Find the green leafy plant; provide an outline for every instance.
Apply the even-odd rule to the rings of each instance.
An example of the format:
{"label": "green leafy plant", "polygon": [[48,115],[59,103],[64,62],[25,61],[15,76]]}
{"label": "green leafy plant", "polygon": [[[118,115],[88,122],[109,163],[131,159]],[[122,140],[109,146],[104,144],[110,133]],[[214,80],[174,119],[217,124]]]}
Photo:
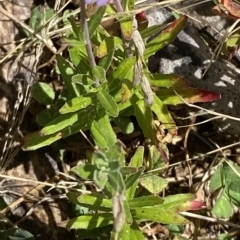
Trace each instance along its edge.
{"label": "green leafy plant", "polygon": [[[191,88],[187,80],[173,74],[153,74],[148,71],[148,58],[174,40],[180,31],[186,26],[187,16],[182,16],[166,26],[161,25],[145,28],[146,23],[141,21],[139,30],[134,28],[134,17],[128,12],[134,9],[134,1],[123,0],[121,5],[116,1],[110,5],[99,7],[93,15],[86,22],[83,2],[81,21],[81,25],[73,18],[64,18],[64,24],[72,27],[67,33],[64,40],[69,44],[68,52],[69,60],[60,55],[56,56],[57,64],[56,71],[60,74],[65,86],[57,97],[49,85],[39,82],[33,87],[33,98],[48,107],[37,116],[37,120],[42,129],[25,137],[24,150],[34,150],[51,144],[61,139],[88,129],[96,146],[94,151],[88,154],[88,164],[74,167],[72,171],[84,180],[91,180],[99,191],[94,191],[89,194],[79,195],[72,191],[68,193],[69,199],[78,206],[85,207],[86,214],[69,220],[66,226],[72,229],[85,229],[88,237],[92,235],[92,229],[99,231],[103,228],[111,229],[106,232],[116,239],[129,239],[129,236],[139,239],[145,238],[138,226],[142,221],[153,221],[162,223],[180,225],[189,221],[180,215],[182,211],[198,209],[202,207],[202,203],[196,202],[192,194],[183,194],[159,198],[159,193],[167,186],[168,182],[158,175],[148,174],[148,170],[159,169],[159,173],[167,167],[168,151],[165,145],[161,143],[157,136],[159,131],[154,123],[154,119],[161,122],[165,127],[169,134],[173,136],[177,134],[177,126],[166,106],[182,104],[184,100],[190,103],[212,101],[220,98],[219,94],[210,91]],[[117,137],[112,125],[115,124],[124,133],[130,134],[136,129],[131,116],[135,117],[146,139],[150,140],[149,152],[148,157],[144,159],[144,148],[139,146],[129,164],[121,146],[118,142]],[[119,23],[122,37],[110,35],[101,25],[103,17],[115,15]]]}
{"label": "green leafy plant", "polygon": [[[194,200],[195,196],[191,194],[181,194],[170,196],[163,198],[157,196],[167,185],[167,181],[159,176],[153,175],[143,175],[144,147],[139,147],[127,167],[124,165],[125,161],[124,157],[124,153],[118,144],[103,152],[98,151],[92,155],[91,164],[75,166],[71,171],[84,180],[93,180],[97,187],[101,189],[103,193],[95,193],[79,195],[73,192],[68,193],[69,199],[74,203],[88,209],[88,213],[69,220],[67,227],[71,229],[86,229],[84,237],[90,237],[93,229],[113,225],[112,237],[118,232],[118,239],[128,239],[130,235],[136,239],[145,239],[139,228],[138,224],[143,221],[152,221],[164,224],[172,224],[179,225],[188,223],[188,220],[178,214],[182,211],[200,209],[203,204]],[[165,165],[160,159],[158,161]],[[104,232],[107,233],[107,227]],[[157,155],[157,148],[155,150]]]}
{"label": "green leafy plant", "polygon": [[232,162],[231,161],[227,161],[227,162],[219,164],[219,165],[211,179],[209,187],[212,192],[218,191],[220,190],[219,196],[215,203],[213,207],[212,212],[215,216],[219,218],[226,219],[230,217],[233,213],[233,205],[239,208],[240,206],[240,195],[239,190],[240,176],[240,167]]}

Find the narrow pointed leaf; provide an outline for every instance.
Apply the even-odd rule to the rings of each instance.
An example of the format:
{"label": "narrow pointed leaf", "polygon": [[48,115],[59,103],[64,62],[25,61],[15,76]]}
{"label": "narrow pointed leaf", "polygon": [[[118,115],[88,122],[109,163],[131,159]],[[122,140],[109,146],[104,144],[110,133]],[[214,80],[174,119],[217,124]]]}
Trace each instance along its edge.
{"label": "narrow pointed leaf", "polygon": [[172,88],[176,89],[177,88],[185,88],[190,86],[190,83],[184,78],[180,76],[173,74],[162,74],[158,73],[156,74],[151,74],[153,75],[149,76],[149,79],[151,86],[159,87]]}
{"label": "narrow pointed leaf", "polygon": [[79,132],[79,130],[86,130],[87,126],[87,121],[89,121],[89,117],[87,118],[88,117],[84,118],[83,117],[82,121],[77,123],[70,127],[68,127],[64,129],[60,132],[49,135],[44,136],[40,136],[38,132],[33,133],[28,135],[24,138],[24,142],[23,149],[25,151],[35,150],[49,145],[58,140],[62,138],[64,138]]}
{"label": "narrow pointed leaf", "polygon": [[166,128],[172,135],[176,135],[177,133],[177,127],[170,113],[167,108],[159,98],[154,94],[154,102],[152,106],[151,107],[152,110],[156,115],[158,119]]}
{"label": "narrow pointed leaf", "polygon": [[141,221],[152,221],[163,224],[185,224],[189,223],[189,221],[183,217],[181,216],[176,212],[162,209],[160,206],[159,208],[153,207],[141,208],[143,207],[139,208],[136,208],[132,209],[132,216],[140,220]]}
{"label": "narrow pointed leaf", "polygon": [[133,25],[132,21],[133,22],[131,17],[125,17],[121,19],[120,20],[120,25],[121,29],[124,39],[128,41],[131,40],[133,31]]}
{"label": "narrow pointed leaf", "polygon": [[145,29],[140,31],[140,33],[143,39],[149,38],[150,37],[158,33],[162,30],[167,27],[167,24],[163,24],[159,25],[154,25]]}
{"label": "narrow pointed leaf", "polygon": [[89,76],[89,73],[91,70],[89,63],[89,61],[88,56],[86,52],[86,48],[84,47],[71,47],[69,50],[70,59],[71,61],[74,65],[80,74],[88,74]]}
{"label": "narrow pointed leaf", "polygon": [[161,208],[166,210],[170,210],[175,208],[175,209],[188,201],[194,200],[195,198],[196,197],[192,194],[178,194],[176,195],[170,195],[164,198],[164,202],[161,206]]}
{"label": "narrow pointed leaf", "polygon": [[[129,200],[133,199],[138,183],[138,181],[137,181],[140,176],[141,172],[139,170],[138,173],[131,175],[127,178],[125,184],[127,189],[125,195],[127,200]],[[142,147],[138,147],[135,153],[130,162],[129,166],[133,167],[137,167],[140,168],[142,166],[143,162],[144,152],[144,148]],[[129,189],[127,185],[127,183],[130,182],[131,179],[129,180],[128,178],[134,178],[135,181],[130,183],[132,183],[132,185]]]}
{"label": "narrow pointed leaf", "polygon": [[188,88],[184,89],[180,89],[176,90],[179,96],[176,95],[173,89],[161,89],[156,92],[156,95],[162,100],[164,104],[169,105],[174,105],[181,104],[184,102],[180,99],[183,98],[186,102],[190,103],[205,102],[211,102],[217,100],[221,98],[220,94],[213,91],[193,88]]}
{"label": "narrow pointed leaf", "polygon": [[148,58],[162,48],[167,45],[175,39],[178,34],[185,26],[187,22],[187,17],[185,16],[183,16],[169,24],[167,28],[164,30],[156,37],[152,40],[146,45],[146,49],[144,53],[144,58],[146,59]]}
{"label": "narrow pointed leaf", "polygon": [[141,100],[137,102],[137,103],[134,107],[134,113],[141,128],[142,129],[145,136],[146,137],[152,140],[155,145],[157,142],[156,133],[156,129],[153,120],[153,118],[151,110],[145,103],[143,100]]}
{"label": "narrow pointed leaf", "polygon": [[113,98],[106,90],[102,89],[98,91],[97,96],[98,99],[102,106],[111,116],[116,117],[118,116],[118,106],[116,102],[115,102]]}
{"label": "narrow pointed leaf", "polygon": [[91,133],[95,142],[97,146],[104,148],[109,148],[114,145],[117,141],[116,135],[111,126],[109,118],[106,114],[105,116],[101,118],[97,121],[93,121],[90,128],[91,129]]}
{"label": "narrow pointed leaf", "polygon": [[72,83],[72,78],[75,74],[72,68],[68,62],[66,61],[65,60],[61,55],[56,55],[58,67],[59,68],[61,75],[66,86],[70,93],[71,93],[72,97],[76,97],[79,96],[79,92],[75,84],[76,83]]}
{"label": "narrow pointed leaf", "polygon": [[128,202],[131,209],[140,207],[145,207],[157,205],[161,205],[164,201],[164,199],[160,198],[161,197],[150,195],[152,196],[145,196],[134,198]]}
{"label": "narrow pointed leaf", "polygon": [[81,115],[85,113],[81,112],[81,114],[74,113],[62,115],[58,117],[46,125],[39,133],[41,136],[50,135],[60,131],[69,126],[71,126],[78,121],[82,121]]}
{"label": "narrow pointed leaf", "polygon": [[59,112],[62,114],[73,113],[82,109],[84,109],[90,105],[91,104],[92,104],[94,98],[93,94],[85,94],[87,95],[77,97],[72,99],[68,101],[60,108]]}
{"label": "narrow pointed leaf", "polygon": [[101,43],[97,50],[97,56],[98,58],[102,58],[107,55],[112,51],[117,49],[121,49],[123,52],[123,48],[122,46],[123,42],[122,41],[119,37],[111,36],[110,37],[106,37]]}
{"label": "narrow pointed leaf", "polygon": [[38,82],[33,85],[32,93],[32,97],[40,103],[45,105],[52,104],[55,97],[55,93],[52,87],[48,86],[50,85],[42,82]]}
{"label": "narrow pointed leaf", "polygon": [[88,23],[89,34],[90,40],[94,34],[96,31],[96,30],[101,23],[103,16],[106,10],[106,6],[101,6],[103,7],[99,7],[97,11],[92,15]]}
{"label": "narrow pointed leaf", "polygon": [[105,211],[111,211],[112,209],[112,203],[111,199],[107,199],[102,197],[101,195],[87,194],[83,194],[77,198],[79,204],[83,206],[87,207],[94,210]]}
{"label": "narrow pointed leaf", "polygon": [[88,214],[78,217],[74,218],[69,220],[67,224],[67,228],[74,229],[92,229],[101,227],[106,226],[113,223],[113,217],[112,213],[96,213],[92,214]]}
{"label": "narrow pointed leaf", "polygon": [[78,165],[72,168],[71,167],[71,172],[75,173],[78,176],[85,180],[93,180],[93,175],[94,171],[98,168],[94,165],[90,164],[87,164],[83,165]]}

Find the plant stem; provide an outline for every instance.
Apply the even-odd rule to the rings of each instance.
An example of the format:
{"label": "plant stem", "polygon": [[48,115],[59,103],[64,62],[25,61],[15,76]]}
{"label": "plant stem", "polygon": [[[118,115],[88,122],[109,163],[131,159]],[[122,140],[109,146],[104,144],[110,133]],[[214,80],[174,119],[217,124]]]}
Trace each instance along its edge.
{"label": "plant stem", "polygon": [[[133,55],[130,44],[128,43],[130,42],[124,39],[124,34],[122,33],[123,47],[124,47],[125,52],[128,57],[132,57]],[[118,13],[123,13],[123,10],[122,5],[120,1],[121,0],[113,0],[113,2],[115,6]],[[122,31],[122,30],[121,28],[121,33]]]}
{"label": "plant stem", "polygon": [[124,12],[123,11],[123,9],[120,1],[118,0],[113,0],[113,2],[115,6],[118,13]]}
{"label": "plant stem", "polygon": [[[81,20],[81,24],[83,28],[83,32],[84,36],[85,44],[86,49],[89,60],[89,62],[91,69],[95,67],[96,67],[96,63],[93,54],[90,40],[89,35],[88,25],[86,19],[85,2],[85,0],[81,0],[80,2],[81,12],[80,18]],[[99,83],[99,79],[97,78],[93,75],[93,79],[95,83],[95,85],[97,88],[100,84]]]}

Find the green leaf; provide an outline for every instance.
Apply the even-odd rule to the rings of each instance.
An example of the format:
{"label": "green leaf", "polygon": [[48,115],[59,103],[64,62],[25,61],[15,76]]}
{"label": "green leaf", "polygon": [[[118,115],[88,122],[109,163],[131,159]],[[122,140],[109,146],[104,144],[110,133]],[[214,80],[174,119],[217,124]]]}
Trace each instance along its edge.
{"label": "green leaf", "polygon": [[96,169],[97,169],[95,165],[87,164],[83,165],[78,165],[72,168],[71,167],[71,172],[75,173],[78,176],[85,180],[90,179],[88,180],[93,180],[93,174]]}
{"label": "green leaf", "polygon": [[163,30],[163,29],[167,27],[167,24],[163,24],[159,25],[154,25],[144,29],[141,31],[140,32],[140,33],[142,37],[142,39],[148,38],[158,33]]}
{"label": "green leaf", "polygon": [[72,80],[75,84],[76,83],[80,84],[84,86],[85,85],[91,86],[95,83],[94,82],[91,76],[89,76],[85,74],[76,74],[78,75],[74,75],[72,78]]}
{"label": "green leaf", "polygon": [[113,50],[110,50],[106,56],[100,59],[99,63],[97,64],[104,69],[106,70],[104,71],[108,71],[113,61],[114,53],[115,53],[115,49],[111,49]]}
{"label": "green leaf", "polygon": [[187,18],[185,15],[180,18],[174,21],[170,24],[169,24],[167,28],[160,33],[157,37],[152,40],[146,45],[146,49],[144,53],[144,58],[146,59],[148,58],[162,48],[167,45],[175,39],[178,34],[185,26],[187,22]]}
{"label": "green leaf", "polygon": [[166,128],[169,132],[170,134],[175,135],[177,134],[177,127],[168,109],[158,97],[154,94],[154,101],[151,107],[152,110],[156,115],[158,119]]}
{"label": "green leaf", "polygon": [[236,181],[235,181],[231,183],[230,184],[230,185],[227,192],[230,199],[231,199],[231,203],[232,202],[238,207],[240,207],[240,180]]}
{"label": "green leaf", "polygon": [[233,213],[233,209],[228,196],[225,190],[223,190],[220,195],[217,199],[217,200],[214,206],[213,207],[212,212],[217,218],[221,218],[226,219],[230,217],[231,217],[232,213]]}
{"label": "green leaf", "polygon": [[123,229],[122,232],[119,233],[119,239],[122,240],[130,240],[128,239],[135,240],[145,240],[145,238],[142,233],[137,224],[134,220],[133,223],[131,225],[127,224],[125,224]]}
{"label": "green leaf", "polygon": [[152,196],[145,196],[134,198],[132,199],[128,202],[131,209],[141,207],[147,207],[157,205],[161,205],[164,201],[164,199],[160,198],[161,197],[150,195]]}
{"label": "green leaf", "polygon": [[222,97],[221,96],[220,94],[213,91],[200,89],[193,88],[179,89],[176,91],[178,94],[177,96],[173,89],[167,89],[161,88],[163,89],[160,89],[155,92],[156,94],[162,101],[165,105],[174,105],[181,104],[185,103],[181,100],[181,98],[185,100],[186,102],[190,103],[205,102],[209,102],[213,101],[218,100]]}
{"label": "green leaf", "polygon": [[99,66],[95,66],[92,70],[93,75],[97,78],[98,78],[100,82],[104,82],[107,81],[106,76],[106,72],[103,68]]}
{"label": "green leaf", "polygon": [[85,47],[73,47],[69,48],[69,53],[71,62],[72,62],[80,74],[85,74],[89,75],[89,73],[91,70],[86,49]]}
{"label": "green leaf", "polygon": [[42,82],[39,82],[35,83],[32,90],[32,94],[33,98],[39,102],[40,103],[46,105],[52,104],[55,97],[55,93],[53,89],[47,84]]}
{"label": "green leaf", "polygon": [[87,207],[94,210],[103,211],[111,211],[112,209],[112,203],[111,199],[109,199],[103,198],[103,196],[95,194],[83,194],[77,198],[79,204],[83,206]]}
{"label": "green leaf", "polygon": [[[139,169],[138,173],[131,175],[127,178],[126,183],[125,181],[126,189],[127,189],[125,195],[127,200],[129,200],[133,199],[138,183],[137,179],[140,177],[139,172],[141,175],[141,171],[143,171],[143,169]],[[130,162],[129,166],[131,167],[135,167],[140,168],[143,164],[144,151],[144,147],[140,146],[141,147],[138,147],[135,153]],[[132,185],[129,189],[128,186],[128,182],[131,182],[132,184]],[[133,182],[129,180],[129,178],[133,178],[134,181]]]}
{"label": "green leaf", "polygon": [[133,219],[131,214],[130,207],[127,201],[125,200],[123,200],[123,205],[126,218],[126,222],[129,224],[132,224],[133,223]]}
{"label": "green leaf", "polygon": [[60,116],[55,119],[46,125],[39,133],[42,136],[50,135],[58,132],[69,126],[71,126],[78,121],[79,122],[84,120],[85,119],[81,118],[82,114],[87,114],[83,112],[80,113],[71,113],[63,115]]}
{"label": "green leaf", "polygon": [[103,107],[111,116],[116,117],[117,117],[119,112],[118,110],[118,106],[116,102],[115,102],[113,98],[106,90],[102,89],[97,92],[97,97],[99,101]]}
{"label": "green leaf", "polygon": [[176,89],[181,88],[185,88],[190,86],[189,82],[184,78],[180,76],[173,74],[165,74],[155,73],[157,74],[152,74],[148,76],[151,86],[159,87],[172,88]]}
{"label": "green leaf", "polygon": [[56,133],[51,135],[41,136],[40,137],[39,132],[35,132],[26,136],[24,139],[25,142],[23,146],[23,150],[27,151],[34,150],[35,150],[42,147],[47,146],[56,141],[62,138],[61,133]]}
{"label": "green leaf", "polygon": [[20,228],[11,228],[4,230],[0,230],[0,239],[3,240],[33,240],[35,239],[33,235],[30,233]]}
{"label": "green leaf", "polygon": [[136,186],[134,185],[138,183],[138,180],[142,174],[145,169],[145,167],[140,167],[136,173],[131,174],[126,178],[125,183],[126,189],[132,188],[131,189],[131,191],[134,191],[133,193],[134,195],[134,193],[136,189],[131,187],[135,186],[134,187]]}
{"label": "green leaf", "polygon": [[106,187],[105,186],[108,182],[108,177],[109,171],[104,169],[99,169],[101,170],[96,170],[94,171],[94,175],[93,180],[97,187],[102,190]]}
{"label": "green leaf", "polygon": [[134,107],[134,115],[135,115],[140,126],[144,134],[144,136],[150,139],[151,139],[154,144],[157,144],[156,130],[153,119],[152,113],[150,107],[149,107],[146,105],[144,100],[141,100],[137,102]]}
{"label": "green leaf", "polygon": [[[149,148],[148,163],[149,167],[147,168],[150,170],[158,169],[160,173],[161,168],[163,169],[167,167],[167,164],[166,164],[162,154],[159,150],[155,145],[153,145]],[[159,147],[161,147],[166,154],[169,155],[167,147],[165,146],[165,149],[163,144],[160,144]]]}
{"label": "green leaf", "polygon": [[93,14],[88,22],[89,38],[91,39],[96,31],[96,30],[101,23],[102,21],[103,16],[106,10],[106,6],[101,6],[103,7],[99,7],[97,11]]}
{"label": "green leaf", "polygon": [[[41,20],[40,19],[42,16],[42,14],[40,14],[41,7],[39,6],[36,7],[31,10],[31,14],[29,22],[29,27],[33,29],[34,30],[35,30],[41,26],[40,24]],[[27,36],[29,36],[30,35],[28,31],[27,34],[28,32]]]}
{"label": "green leaf", "polygon": [[109,118],[107,115],[105,115],[97,121],[93,120],[90,127],[91,133],[91,134],[97,146],[101,147],[102,148],[109,148],[114,145],[117,141],[116,135],[111,126]]}
{"label": "green leaf", "polygon": [[76,97],[68,101],[61,107],[59,111],[61,115],[62,114],[73,113],[82,109],[84,109],[86,108],[94,102],[95,98],[95,96],[91,93],[85,95]]}
{"label": "green leaf", "polygon": [[134,70],[135,57],[131,57],[133,58],[128,58],[119,64],[118,66],[109,77],[108,82],[109,80],[109,91],[110,91],[116,87],[119,83],[120,82],[124,79],[126,79],[130,81],[131,82],[133,82]]}
{"label": "green leaf", "polygon": [[218,236],[218,240],[231,240],[232,238],[229,234],[225,233],[220,234]]}
{"label": "green leaf", "polygon": [[192,194],[178,194],[174,195],[170,195],[164,198],[164,202],[161,206],[162,209],[169,210],[176,208],[187,202],[195,199],[195,196]]}
{"label": "green leaf", "polygon": [[112,161],[116,161],[116,160],[120,162],[122,166],[125,165],[125,159],[124,154],[125,156],[125,151],[123,149],[122,145],[118,142],[115,143],[115,144],[106,149],[101,149],[102,153],[104,152],[105,158],[110,164]]}
{"label": "green leaf", "polygon": [[83,121],[77,123],[70,127],[68,127],[64,129],[60,132],[49,135],[44,136],[40,136],[38,131],[30,134],[25,137],[24,136],[24,141],[23,150],[26,151],[35,150],[42,147],[47,146],[58,140],[62,138],[64,138],[79,132],[80,128],[82,130],[86,130],[87,124],[87,120],[89,120],[86,116],[85,120],[84,118],[82,119]]}
{"label": "green leaf", "polygon": [[59,116],[60,116],[58,109],[57,110],[54,106],[53,108],[44,109],[36,118],[37,122],[41,125],[44,126],[46,125],[54,119],[58,117]]}
{"label": "green leaf", "polygon": [[212,177],[211,178],[209,186],[210,191],[212,191],[212,192],[220,188],[220,186],[221,188],[223,184],[222,182],[223,178],[222,173],[223,169],[223,165],[221,164],[220,163]]}
{"label": "green leaf", "polygon": [[121,192],[124,192],[125,190],[125,186],[123,178],[120,172],[121,171],[114,171],[116,172],[110,171],[108,175],[108,183],[111,187],[111,191],[112,195],[115,195]]}
{"label": "green leaf", "polygon": [[154,194],[158,194],[168,185],[168,181],[165,179],[155,175],[153,175],[149,176],[140,178],[140,184],[151,193]]}
{"label": "green leaf", "polygon": [[184,226],[180,226],[175,224],[170,224],[166,226],[169,231],[173,234],[182,234],[184,231]]}
{"label": "green leaf", "polygon": [[132,39],[133,27],[133,22],[132,17],[126,17],[128,16],[124,17],[126,16],[123,17],[119,19],[121,31],[123,35],[124,39],[128,41]]}
{"label": "green leaf", "polygon": [[136,208],[132,209],[132,216],[140,220],[141,221],[152,221],[163,224],[185,224],[189,223],[189,221],[183,217],[181,216],[176,212],[163,209],[161,207],[157,207],[153,206],[155,207],[140,208]]}
{"label": "green leaf", "polygon": [[59,68],[61,75],[66,86],[70,93],[71,93],[72,97],[76,97],[80,94],[75,84],[76,83],[72,83],[72,78],[75,74],[72,68],[68,62],[66,61],[65,60],[61,55],[56,55],[58,67]]}
{"label": "green leaf", "polygon": [[134,126],[133,122],[132,122],[130,117],[118,116],[114,121],[116,124],[120,129],[122,133],[126,134],[130,134],[134,132]]}
{"label": "green leaf", "polygon": [[109,36],[111,37],[106,37],[101,43],[97,50],[97,57],[99,58],[103,58],[104,56],[108,56],[109,54],[113,54],[117,48],[123,51],[123,46],[122,48],[123,43],[121,38],[114,36]]}
{"label": "green leaf", "polygon": [[112,213],[95,213],[93,214],[89,214],[71,219],[69,220],[67,224],[67,228],[74,229],[92,229],[109,225],[109,224],[113,224],[113,217]]}
{"label": "green leaf", "polygon": [[[76,22],[76,19],[72,18],[74,17],[69,17],[68,20],[70,23],[71,24],[74,35],[74,37],[78,43],[79,47],[80,45],[84,46],[85,44],[83,30],[82,26],[78,26]],[[65,40],[67,40],[67,43],[70,39],[69,37]]]}

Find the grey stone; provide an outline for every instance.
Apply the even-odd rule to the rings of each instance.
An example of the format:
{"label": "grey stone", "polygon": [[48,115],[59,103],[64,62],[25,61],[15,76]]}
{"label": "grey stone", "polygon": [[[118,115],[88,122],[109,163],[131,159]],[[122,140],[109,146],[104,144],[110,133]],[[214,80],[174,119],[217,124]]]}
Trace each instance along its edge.
{"label": "grey stone", "polygon": [[[240,86],[239,77],[240,71],[239,67],[219,57],[218,59],[213,62],[204,77],[203,74],[213,54],[208,46],[204,42],[200,36],[198,30],[201,26],[195,24],[190,19],[186,27],[178,36],[174,42],[168,45],[154,55],[150,62],[150,70],[153,71],[163,73],[173,73],[185,77],[190,82],[191,86],[203,89],[212,90],[221,94],[221,99],[212,103],[202,105],[207,109],[211,109],[217,112],[235,117],[240,117]],[[148,10],[148,16],[150,25],[156,24],[160,24],[174,20],[171,15],[171,12],[166,9],[158,8]],[[202,21],[202,27],[209,26],[212,18],[213,27],[223,34],[225,30],[231,24],[218,16],[209,15],[205,16],[203,11],[202,15],[197,15],[200,20]],[[232,134],[240,134],[240,122],[227,119],[222,119],[217,122],[219,131],[223,131]],[[202,9],[188,9],[190,13],[193,13],[196,19],[196,12]],[[205,10],[211,10],[211,7],[205,7]],[[209,33],[213,34],[212,28],[210,27]],[[220,34],[217,34],[213,37],[219,38]]]}

